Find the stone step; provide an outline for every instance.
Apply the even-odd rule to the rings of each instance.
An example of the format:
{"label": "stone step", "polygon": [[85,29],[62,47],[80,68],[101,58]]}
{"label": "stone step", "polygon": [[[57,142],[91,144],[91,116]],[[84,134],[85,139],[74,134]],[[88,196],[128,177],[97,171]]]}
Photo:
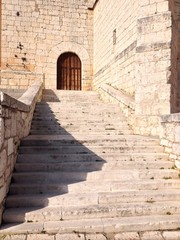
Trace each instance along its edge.
{"label": "stone step", "polygon": [[[128,147],[141,146],[157,146],[157,142],[155,141],[142,141],[144,140],[139,141],[134,139],[130,139],[129,141],[126,141],[126,139],[120,138],[107,138],[107,137],[103,139],[98,138],[98,139],[90,139],[83,138],[85,139],[79,138],[79,140],[76,139],[72,136],[64,135],[68,137],[67,138],[65,137],[61,139],[60,139],[62,135],[55,135],[59,137],[59,140],[54,140],[50,138],[46,140],[46,138],[45,137],[43,141],[43,137],[41,138],[38,136],[37,140],[35,136],[31,135],[27,139],[22,140],[20,145],[23,146],[66,146],[70,146],[76,145],[76,146],[80,145],[87,146],[95,145],[100,146],[106,146],[106,147],[110,145],[120,145],[121,147],[130,146]],[[31,137],[32,136],[32,138],[29,138]]]}
{"label": "stone step", "polygon": [[96,193],[97,192],[111,192],[130,190],[148,190],[171,189],[179,189],[180,187],[180,183],[179,179],[166,179],[168,180],[160,179],[152,179],[148,180],[144,179],[143,181],[141,180],[137,180],[132,182],[132,180],[124,180],[119,181],[115,180],[115,181],[110,180],[105,182],[106,183],[102,182],[97,183],[96,181],[86,181],[69,184],[70,183],[65,182],[50,184],[52,183],[47,183],[46,185],[43,183],[13,183],[11,184],[9,193],[10,195],[39,194],[50,194],[48,193],[61,194],[65,193],[68,191],[70,193],[77,193],[81,188],[81,192],[85,193],[85,192],[89,193],[90,192]]}
{"label": "stone step", "polygon": [[[101,234],[116,234],[120,237],[115,239],[128,239],[126,240],[134,239],[132,240],[139,239],[132,233],[139,232],[152,231],[174,230],[178,231],[180,224],[180,215],[176,215],[164,215],[142,216],[117,218],[117,217],[110,218],[88,219],[57,221],[42,222],[34,223],[29,222],[20,224],[8,224],[2,227],[0,232],[1,236],[11,235],[12,238],[14,234],[41,234],[42,237],[41,240],[45,240],[44,237],[48,237],[48,235],[58,234],[60,238],[60,234],[64,234],[61,239],[79,239],[81,233],[96,234],[92,239],[95,239]],[[177,240],[180,238],[166,238],[166,240]],[[67,238],[69,233],[74,234],[69,236],[72,238]],[[146,238],[149,239],[154,240],[159,238]],[[172,235],[174,232],[172,231],[168,236]],[[37,239],[38,235],[35,235],[35,239]],[[11,240],[17,240],[15,237]],[[76,234],[73,233],[78,233],[78,237]],[[103,238],[97,238],[98,239],[105,239]],[[126,235],[122,234],[126,232]],[[164,233],[168,233],[167,231]],[[43,232],[44,236],[42,234]]]}
{"label": "stone step", "polygon": [[124,162],[128,161],[133,162],[147,162],[152,161],[157,162],[161,162],[165,160],[168,160],[168,155],[165,153],[150,153],[144,152],[146,153],[131,153],[133,154],[127,153],[118,154],[112,153],[108,153],[110,154],[104,153],[96,155],[95,153],[89,154],[82,153],[80,154],[53,154],[55,153],[49,154],[51,153],[45,154],[38,153],[36,154],[18,154],[17,162],[20,163],[51,163],[72,162],[77,162],[81,161],[82,162],[90,161],[105,162],[103,161],[109,162],[113,161],[111,162],[117,161]]}
{"label": "stone step", "polygon": [[157,138],[150,138],[144,137],[137,135],[115,135],[117,136],[112,135],[108,135],[101,133],[99,136],[96,132],[93,136],[93,134],[88,134],[88,136],[82,133],[76,133],[78,134],[68,135],[38,135],[32,136],[34,135],[30,135],[26,137],[22,140],[21,141],[22,144],[31,143],[31,141],[35,141],[37,142],[44,143],[43,144],[47,142],[51,143],[52,141],[56,146],[56,142],[67,143],[71,142],[73,143],[76,141],[83,144],[86,143],[93,143],[94,141],[103,142],[101,143],[112,141],[117,141],[122,143],[126,143],[128,145],[138,144],[159,145],[159,139]]}
{"label": "stone step", "polygon": [[129,126],[126,121],[121,119],[122,120],[117,120],[117,119],[112,122],[111,120],[109,124],[106,119],[94,119],[94,121],[86,119],[86,118],[81,119],[77,122],[78,121],[74,119],[70,119],[73,121],[69,122],[67,118],[63,118],[61,117],[60,119],[51,117],[53,118],[50,119],[45,119],[41,118],[35,119],[32,120],[32,125],[38,125],[36,126],[42,125],[46,125],[61,124],[62,126],[71,125],[75,125],[79,124],[84,125],[100,125],[109,127],[112,126],[116,125],[117,126]]}
{"label": "stone step", "polygon": [[52,194],[22,195],[8,195],[6,202],[6,208],[13,208],[34,207],[59,206],[64,207],[68,206],[69,207],[85,206],[103,204],[114,204],[138,202],[144,202],[151,203],[159,201],[163,201],[166,206],[166,201],[180,201],[180,189],[161,189],[159,190],[143,190],[139,191],[139,190],[135,191],[131,190],[127,191],[111,192],[100,192],[92,193],[94,192],[86,193],[64,193],[61,195]]}
{"label": "stone step", "polygon": [[21,146],[19,150],[20,155],[21,154],[40,154],[38,153],[45,154],[62,154],[66,153],[71,154],[87,154],[95,152],[96,154],[101,153],[120,153],[118,154],[125,153],[143,153],[147,152],[162,153],[164,149],[163,147],[159,146],[133,146],[132,148],[128,146],[102,146],[92,146],[94,145],[88,146],[82,146],[84,145],[77,146],[71,145],[73,146],[45,146],[47,147],[39,146]]}
{"label": "stone step", "polygon": [[83,122],[100,122],[109,124],[114,123],[122,122],[123,123],[125,122],[124,118],[117,116],[115,118],[110,115],[102,115],[102,114],[97,117],[96,115],[96,117],[93,115],[87,115],[80,118],[79,117],[78,115],[66,115],[62,114],[57,116],[58,115],[45,115],[41,116],[41,115],[35,117],[34,115],[33,117],[33,121],[62,121],[68,123],[66,122],[72,123],[76,123],[80,121]]}
{"label": "stone step", "polygon": [[[94,133],[90,127],[87,132],[87,130],[85,130],[80,128],[76,130],[70,130],[69,128],[67,132],[64,128],[64,130],[45,130],[47,131],[41,130],[30,130],[30,134],[33,135],[63,135],[67,134],[70,135],[78,133],[83,133],[88,134],[88,131],[90,132],[91,134],[91,130],[93,135]],[[121,129],[123,130],[107,130],[105,131],[108,136],[109,135],[123,135],[132,134],[132,130],[125,130]],[[96,129],[96,133],[99,134],[103,132],[104,132],[104,130],[99,131],[97,130]]]}
{"label": "stone step", "polygon": [[121,117],[119,113],[115,113],[113,114],[110,112],[105,112],[105,111],[98,113],[86,111],[82,112],[75,110],[77,111],[71,111],[71,113],[70,110],[68,112],[64,113],[64,111],[58,113],[56,112],[48,113],[44,112],[40,113],[38,112],[34,112],[33,119],[40,118],[48,117],[60,119],[64,119],[68,118],[69,119],[73,119],[80,120],[84,118],[89,119],[93,118],[92,117],[96,119],[101,119],[106,118],[107,120],[110,119],[115,119],[116,122],[116,119],[114,118],[118,117],[119,120],[123,120],[124,122],[124,117]]}
{"label": "stone step", "polygon": [[69,105],[66,101],[65,103],[59,103],[55,105],[40,105],[39,107],[37,104],[34,111],[40,113],[46,113],[44,112],[51,113],[62,112],[65,114],[72,110],[73,111],[69,113],[71,113],[75,111],[80,112],[86,112],[88,113],[94,111],[94,113],[105,113],[103,112],[115,114],[116,113],[120,113],[123,117],[124,119],[124,116],[118,105],[112,104],[108,105],[101,103],[95,103],[91,105],[84,103],[79,105],[79,103],[77,106],[76,102],[72,103],[69,103]]}
{"label": "stone step", "polygon": [[15,208],[6,210],[3,216],[3,221],[7,223],[11,223],[16,222],[16,223],[29,222],[44,222],[53,221],[76,220],[85,219],[108,218],[113,218],[114,216],[118,217],[129,217],[153,215],[169,215],[180,214],[180,202],[176,201],[169,201],[165,202],[159,202],[149,203],[145,202],[135,203],[124,203],[113,205],[109,205],[103,204],[81,207],[82,206],[76,207],[46,207],[42,209],[26,208]]}
{"label": "stone step", "polygon": [[55,124],[53,125],[41,125],[43,126],[38,125],[34,125],[32,124],[31,128],[31,132],[36,131],[56,131],[60,132],[75,131],[79,131],[79,129],[82,133],[83,131],[88,133],[89,130],[101,132],[99,131],[108,131],[106,132],[113,131],[117,131],[121,129],[124,131],[122,132],[127,131],[128,133],[129,129],[130,131],[129,126],[124,126],[118,127],[116,126],[110,127],[94,125],[82,125],[81,123],[78,125],[70,125],[72,124],[66,125]]}
{"label": "stone step", "polygon": [[67,162],[59,163],[57,162],[56,164],[52,163],[37,163],[39,162],[33,163],[26,163],[28,162],[20,163],[16,163],[14,171],[19,172],[34,172],[41,171],[39,172],[50,171],[87,171],[85,172],[98,171],[100,170],[105,171],[113,171],[119,169],[123,170],[124,168],[125,170],[134,169],[140,170],[147,169],[156,169],[160,170],[167,169],[171,169],[174,167],[174,163],[169,161],[169,162],[165,161],[159,162],[124,162],[116,161],[112,162],[100,161],[99,162],[95,161],[89,161],[85,162]]}
{"label": "stone step", "polygon": [[133,170],[127,170],[105,171],[100,171],[96,170],[92,172],[78,171],[73,171],[39,172],[14,172],[13,176],[12,177],[12,181],[15,183],[42,183],[46,184],[51,183],[58,183],[63,182],[74,183],[84,181],[91,181],[93,180],[105,182],[107,181],[126,180],[146,179],[177,179],[179,178],[178,173],[179,175],[179,170],[163,169],[162,170],[156,169],[135,170],[137,169]]}

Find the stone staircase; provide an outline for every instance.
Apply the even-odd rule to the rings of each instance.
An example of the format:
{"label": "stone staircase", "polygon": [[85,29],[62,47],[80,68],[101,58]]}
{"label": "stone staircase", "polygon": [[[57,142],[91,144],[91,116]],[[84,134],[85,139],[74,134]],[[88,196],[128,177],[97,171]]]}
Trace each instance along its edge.
{"label": "stone staircase", "polygon": [[180,239],[180,189],[179,171],[175,168],[172,162],[168,161],[168,157],[163,151],[158,139],[136,135],[132,132],[117,104],[105,104],[99,100],[97,93],[91,92],[67,91],[58,91],[54,92],[45,90],[43,100],[36,105],[30,135],[21,141],[17,162],[15,167],[3,217],[3,225],[0,231],[0,240],[3,235],[3,239],[22,240],[40,239],[44,240],[79,239],[87,240],[100,239],[116,240],[121,239],[150,239],[154,240],[163,239],[172,240]]}

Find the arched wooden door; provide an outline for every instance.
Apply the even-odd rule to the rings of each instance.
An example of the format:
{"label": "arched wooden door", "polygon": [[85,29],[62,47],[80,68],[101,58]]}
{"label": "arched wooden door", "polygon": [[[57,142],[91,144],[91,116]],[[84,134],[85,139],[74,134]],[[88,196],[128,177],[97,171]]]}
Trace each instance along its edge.
{"label": "arched wooden door", "polygon": [[59,56],[57,63],[57,89],[68,90],[81,90],[81,61],[78,56],[74,53],[71,52],[67,52]]}

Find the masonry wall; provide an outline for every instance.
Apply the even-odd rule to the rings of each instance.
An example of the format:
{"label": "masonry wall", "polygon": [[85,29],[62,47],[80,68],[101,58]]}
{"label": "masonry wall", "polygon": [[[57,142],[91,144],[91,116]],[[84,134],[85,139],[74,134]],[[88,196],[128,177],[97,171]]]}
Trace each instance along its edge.
{"label": "masonry wall", "polygon": [[17,100],[13,98],[2,92],[0,92],[0,224],[1,224],[4,207],[5,198],[9,190],[9,186],[17,156],[18,148],[21,139],[29,134],[30,126],[31,128],[31,123],[36,102],[41,100],[42,96],[42,82],[36,82]]}
{"label": "masonry wall", "polygon": [[95,7],[94,12],[94,88],[97,89],[104,83],[107,83],[116,88],[124,91],[131,95],[134,95],[135,89],[135,58],[137,34],[137,26],[136,28],[137,21],[139,4],[137,0],[125,0],[121,1],[111,0],[107,0],[105,1],[99,1]]}
{"label": "masonry wall", "polygon": [[[26,87],[32,83],[36,79],[36,75],[41,75],[44,80],[46,88],[56,88],[57,58],[63,53],[68,51],[76,53],[82,61],[82,81],[83,89],[91,89],[92,73],[92,56],[93,58],[92,45],[93,11],[87,9],[92,5],[92,1],[80,0],[76,1],[72,0],[67,1],[63,0],[52,1],[50,0],[30,0],[26,1],[22,0],[2,0],[2,56],[1,87],[19,88],[21,86]],[[11,75],[19,75],[21,81]]]}
{"label": "masonry wall", "polygon": [[[134,97],[134,103],[135,109],[133,118],[131,117],[131,124],[133,119],[133,126],[135,133],[149,135],[160,135],[160,120],[159,116],[163,114],[168,114],[172,111],[172,107],[176,100],[172,93],[174,88],[177,88],[173,84],[176,80],[176,75],[173,61],[173,57],[177,59],[173,52],[176,52],[176,45],[175,32],[173,37],[173,33],[174,29],[172,21],[172,13],[170,9],[169,1],[165,0],[137,0],[116,2],[118,1],[98,1],[94,11],[94,88],[98,90],[105,83],[107,83],[116,89],[118,89],[129,97]],[[113,31],[116,30],[116,42],[113,42]]]}

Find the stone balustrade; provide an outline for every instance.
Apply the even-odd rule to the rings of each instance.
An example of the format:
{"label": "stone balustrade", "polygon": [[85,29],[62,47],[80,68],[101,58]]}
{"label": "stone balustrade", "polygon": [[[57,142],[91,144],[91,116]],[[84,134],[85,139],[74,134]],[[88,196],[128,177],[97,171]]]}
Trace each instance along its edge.
{"label": "stone balustrade", "polygon": [[2,215],[4,201],[8,191],[12,173],[16,160],[20,139],[28,135],[30,128],[34,110],[36,102],[41,100],[42,94],[42,88],[43,84],[40,82],[36,82],[17,100],[2,92],[0,92],[0,220]]}
{"label": "stone balustrade", "polygon": [[165,147],[165,152],[169,153],[169,158],[175,161],[175,163],[176,167],[180,168],[180,113],[175,113],[173,114],[165,115],[161,116],[161,123],[162,129],[160,139],[161,137],[161,145]]}
{"label": "stone balustrade", "polygon": [[121,91],[107,84],[103,84],[97,91],[98,91],[103,101],[108,102],[118,103],[120,106],[120,107],[127,118],[130,125],[133,125],[134,119],[135,103],[135,101],[133,97],[129,95],[128,95]]}
{"label": "stone balustrade", "polygon": [[[169,154],[169,159],[175,162],[176,167],[180,168],[180,113],[176,113],[167,115],[157,116],[140,116],[136,115],[135,108],[135,100],[130,96],[118,90],[107,84],[103,84],[98,90],[103,101],[108,102],[117,102],[127,118],[128,123],[131,125],[133,130],[135,134],[147,135],[158,136],[160,139],[160,144],[165,148],[165,152]],[[157,120],[152,122],[153,118],[157,118]],[[143,126],[141,125],[143,121]],[[137,120],[140,119],[140,121]],[[151,131],[148,130],[151,129]]]}

